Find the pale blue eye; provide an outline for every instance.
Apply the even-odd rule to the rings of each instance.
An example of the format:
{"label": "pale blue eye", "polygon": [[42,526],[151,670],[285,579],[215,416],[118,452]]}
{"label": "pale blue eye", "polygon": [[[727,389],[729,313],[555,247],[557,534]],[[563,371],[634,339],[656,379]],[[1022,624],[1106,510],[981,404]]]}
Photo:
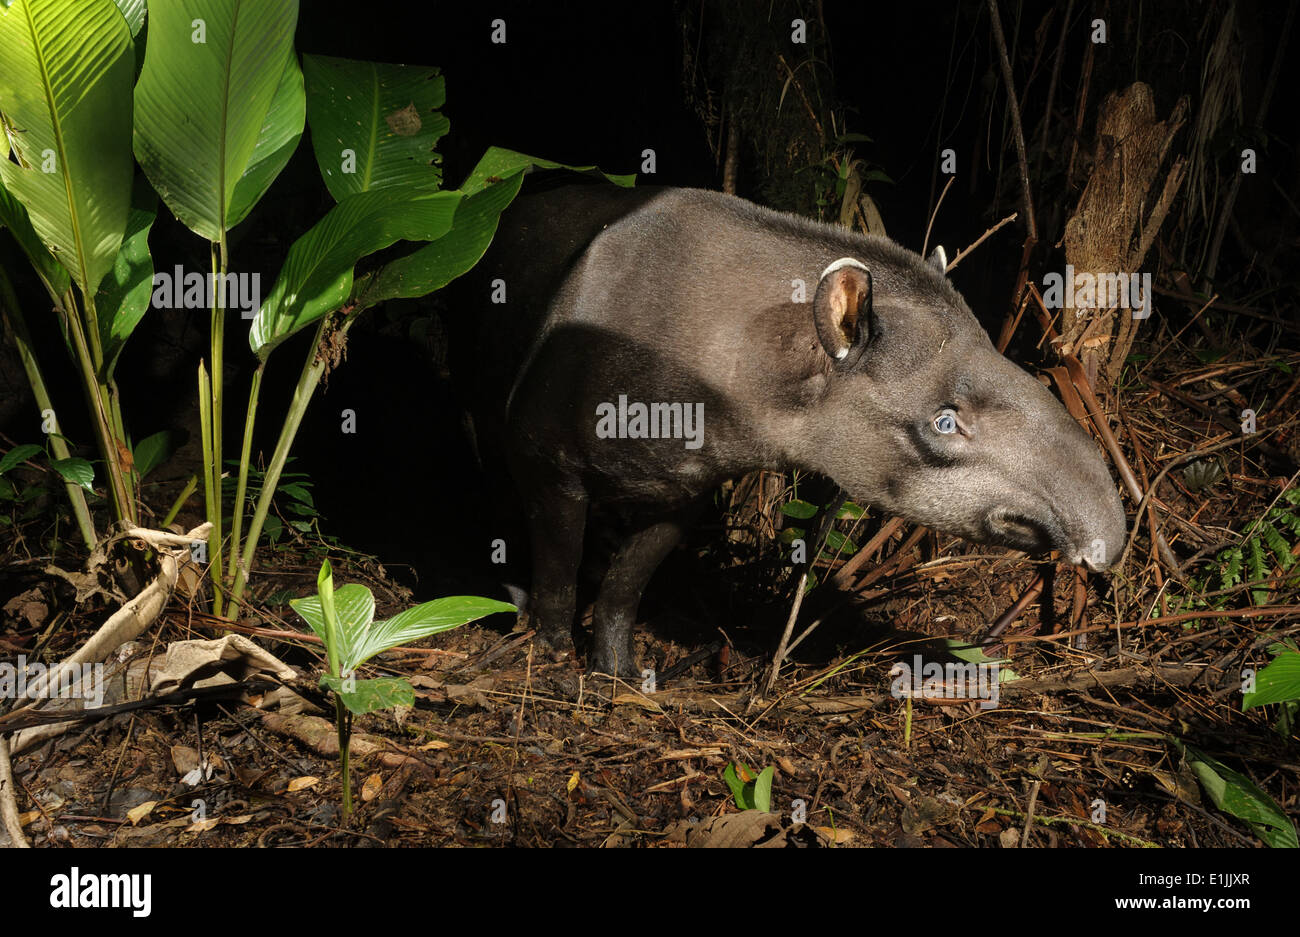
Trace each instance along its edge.
{"label": "pale blue eye", "polygon": [[933,426],[938,433],[946,435],[956,433],[958,428],[957,418],[955,412],[951,409],[943,409],[934,419]]}

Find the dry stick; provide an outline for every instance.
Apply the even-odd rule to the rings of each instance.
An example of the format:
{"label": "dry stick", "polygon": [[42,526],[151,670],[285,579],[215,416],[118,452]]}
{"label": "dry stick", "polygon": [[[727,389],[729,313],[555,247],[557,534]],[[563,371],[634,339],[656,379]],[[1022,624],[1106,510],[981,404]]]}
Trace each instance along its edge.
{"label": "dry stick", "polygon": [[1025,815],[1025,824],[1019,842],[1019,846],[1023,847],[1027,845],[1030,833],[1035,817],[1034,818],[1036,804],[1041,784],[1040,780],[1035,780],[1032,784],[1028,804]]}
{"label": "dry stick", "polygon": [[[866,575],[854,588],[857,593],[888,574],[902,572],[907,565],[907,555],[927,533],[927,527],[917,527],[902,544],[891,559]],[[812,622],[787,648],[787,654],[791,653],[806,638],[828,617],[852,599],[852,595],[845,595],[828,609],[822,616]]]}
{"label": "dry stick", "polygon": [[[1244,438],[1233,438],[1206,448],[1193,450],[1176,456],[1169,461],[1154,478],[1147,492],[1142,497],[1138,507],[1139,515],[1147,505],[1148,501],[1160,483],[1172,469],[1188,461],[1206,456],[1218,451],[1243,444]],[[1127,540],[1118,568],[1123,569],[1130,555],[1135,542],[1138,525],[1135,524]],[[1258,433],[1261,437],[1296,422],[1294,419],[1286,423]]]}
{"label": "dry stick", "polygon": [[1050,79],[1039,144],[1036,180],[1041,181],[1043,165],[1049,134],[1049,130],[1055,96],[1058,83],[1060,69],[1065,57],[1064,52],[1064,45],[1073,10],[1075,0],[1069,0],[1061,25],[1057,46],[1057,50]]}
{"label": "dry stick", "polygon": [[1007,104],[1013,127],[1022,191],[1023,204],[1029,241],[1037,243],[1038,235],[1031,193],[1027,157],[1020,112],[1006,43],[1000,19],[997,0],[987,0],[995,42],[998,48],[1002,72],[1007,94]]}
{"label": "dry stick", "polygon": [[1215,303],[1218,298],[1217,292],[1209,300],[1205,302],[1181,329],[1166,343],[1162,344],[1159,349],[1136,373],[1136,378],[1140,379],[1148,369],[1160,356],[1167,349],[1174,346],[1178,339],[1207,310]]}
{"label": "dry stick", "polygon": [[1094,59],[1095,44],[1089,41],[1085,46],[1084,60],[1082,64],[1079,82],[1079,97],[1075,108],[1076,118],[1076,124],[1071,139],[1071,149],[1067,164],[1065,178],[1069,181],[1073,176],[1073,169],[1078,152],[1080,139],[1086,114],[1086,108]]}
{"label": "dry stick", "polygon": [[1276,416],[1283,405],[1300,386],[1300,373],[1295,378],[1285,392],[1281,396],[1266,415],[1262,418],[1261,422],[1270,422],[1272,418]]}
{"label": "dry stick", "polygon": [[774,656],[772,663],[762,694],[765,697],[770,692],[789,649],[789,641],[803,601],[809,570],[814,566],[838,514],[847,498],[846,494],[841,489],[828,508],[814,540],[814,549],[799,578],[791,610]]}
{"label": "dry stick", "polygon": [[[1138,528],[1141,515],[1153,488],[1144,493],[1119,445],[1110,427],[1104,411],[1096,397],[1077,357],[1070,355],[1065,359],[1072,381],[1090,409],[1092,419],[1116,467],[1134,499],[1140,502],[1135,518],[1134,531]],[[1175,577],[1179,574],[1179,564],[1152,513],[1150,517],[1155,542],[1160,557]],[[1127,548],[1122,559],[1127,560],[1128,554]],[[1118,568],[1124,569],[1123,562]]]}
{"label": "dry stick", "polygon": [[[959,262],[969,254],[991,235],[1007,224],[1017,219],[1019,213],[1017,212],[1006,217],[988,229],[974,242],[966,248],[958,252],[947,265],[947,271],[951,271]],[[947,189],[945,186],[945,194]]]}
{"label": "dry stick", "polygon": [[828,582],[835,590],[842,590],[850,588],[854,575],[861,566],[865,564],[872,554],[881,547],[904,525],[903,518],[895,517],[889,521],[851,558],[834,574]]}
{"label": "dry stick", "polygon": [[[1072,383],[1087,407],[1092,421],[1125,485],[1135,501],[1143,501],[1145,496],[1110,427],[1102,407],[1076,356],[1071,354],[1061,356]],[[1051,317],[1037,289],[1031,285],[1029,290],[1038,307],[1036,314],[1049,341],[1059,338],[1051,323]],[[1157,546],[1164,560],[1177,577],[1179,565],[1162,534],[1157,532]]]}
{"label": "dry stick", "polygon": [[[1038,233],[1033,206],[1022,123],[1005,39],[996,0],[987,0],[991,16],[992,29],[999,52],[1004,82],[1006,87],[1009,113],[1011,117],[1018,160],[1027,233],[1018,270],[1017,282],[1012,297],[1012,306],[1018,305],[1028,281],[1029,261],[1038,240]],[[996,347],[1003,353],[1009,345],[1012,333],[1012,321],[1009,313],[1005,320]]]}
{"label": "dry stick", "polygon": [[11,841],[11,848],[31,848],[23,833],[14,790],[15,784],[9,754],[8,740],[0,735],[0,816]]}
{"label": "dry stick", "polygon": [[1238,617],[1249,618],[1272,617],[1278,615],[1300,615],[1300,605],[1282,605],[1278,606],[1262,606],[1223,610],[1204,610],[1130,621],[1087,626],[1070,632],[1062,632],[1050,635],[1013,635],[1002,638],[1003,643],[1016,643],[1036,641],[1053,641],[1078,635],[1115,629],[1141,627],[1176,623],[1207,618],[1221,618]]}
{"label": "dry stick", "polygon": [[1026,608],[1042,593],[1045,583],[1045,573],[1040,573],[1019,599],[994,622],[982,643],[990,646],[998,636],[1023,613]]}
{"label": "dry stick", "polygon": [[926,257],[928,249],[929,240],[934,220],[937,216],[938,212],[947,193],[956,178],[955,174],[950,176],[942,191],[928,222],[923,242],[923,248],[921,252],[921,257]]}

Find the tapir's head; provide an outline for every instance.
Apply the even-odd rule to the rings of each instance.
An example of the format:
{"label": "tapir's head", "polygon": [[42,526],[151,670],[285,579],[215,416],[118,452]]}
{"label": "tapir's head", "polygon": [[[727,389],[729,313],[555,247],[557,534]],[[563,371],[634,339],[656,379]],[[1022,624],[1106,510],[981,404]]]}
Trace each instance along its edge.
{"label": "tapir's head", "polygon": [[999,353],[944,274],[945,261],[940,250],[928,261],[883,241],[879,258],[844,258],[830,264],[821,276],[812,308],[819,346],[812,354],[824,357],[813,381],[818,413],[804,426],[816,449],[813,462],[853,497],[893,513],[976,542],[999,544],[1036,554],[1055,549],[1073,563],[1103,570],[1118,558],[1125,544],[1125,516],[1116,488],[1094,442],[1041,383]]}

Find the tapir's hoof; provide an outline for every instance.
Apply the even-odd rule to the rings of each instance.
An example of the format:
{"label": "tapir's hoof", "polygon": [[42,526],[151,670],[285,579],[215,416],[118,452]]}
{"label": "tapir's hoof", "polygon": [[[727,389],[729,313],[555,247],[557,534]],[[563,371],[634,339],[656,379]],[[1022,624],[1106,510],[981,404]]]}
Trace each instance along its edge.
{"label": "tapir's hoof", "polygon": [[572,634],[566,631],[539,630],[534,637],[534,642],[538,649],[549,659],[555,662],[561,662],[571,660],[575,657],[575,651]]}
{"label": "tapir's hoof", "polygon": [[637,666],[634,658],[630,654],[620,659],[612,655],[601,654],[597,652],[591,658],[588,668],[588,675],[598,675],[615,676],[635,685],[639,685],[642,679],[641,670]]}

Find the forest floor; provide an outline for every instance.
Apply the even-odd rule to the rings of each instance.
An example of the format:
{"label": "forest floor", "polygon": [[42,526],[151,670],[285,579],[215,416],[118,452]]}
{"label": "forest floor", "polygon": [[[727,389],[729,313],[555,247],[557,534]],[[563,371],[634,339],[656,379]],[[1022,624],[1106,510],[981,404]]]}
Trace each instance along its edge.
{"label": "forest floor", "polygon": [[[717,547],[680,549],[650,585],[637,650],[653,681],[631,685],[583,673],[581,654],[558,660],[539,651],[511,616],[497,616],[373,658],[363,676],[404,675],[416,690],[413,708],[360,715],[353,724],[354,813],[345,819],[332,702],[316,688],[324,654],[286,599],[313,593],[323,545],[302,539],[267,553],[255,610],[233,625],[205,614],[202,596],[180,589],[151,630],[115,653],[107,669],[108,703],[17,752],[12,761],[24,834],[37,845],[558,846],[1251,846],[1294,839],[1300,804],[1293,703],[1243,710],[1242,688],[1299,629],[1300,512],[1294,481],[1244,445],[1166,474],[1157,505],[1184,581],[1171,578],[1141,523],[1126,576],[1080,576],[1062,567],[867,518],[837,523],[871,554],[854,587],[857,597],[799,647],[766,693],[768,663],[787,615],[795,581],[752,558],[742,539],[722,537],[734,555],[720,561]],[[113,604],[71,601],[68,584],[37,557],[4,565],[0,659],[34,652],[61,660],[91,635]],[[1225,437],[1176,394],[1152,392],[1126,402],[1121,423],[1125,451],[1146,485],[1167,460]],[[233,634],[247,638],[296,672],[287,689],[275,689],[267,666],[228,650],[224,669],[241,683],[139,704],[170,645]],[[1233,387],[1252,377],[1294,390],[1295,354],[1271,361],[1171,367],[1161,379],[1190,393],[1235,367]],[[411,593],[373,559],[333,551],[335,582],[360,582],[374,591],[380,619],[411,605]],[[973,645],[985,653],[979,675],[1000,674],[997,684],[965,681],[955,668],[909,686],[898,665],[953,664]],[[764,614],[717,597],[720,563],[735,594],[768,592]],[[1270,436],[1274,462],[1297,458],[1295,426]],[[15,713],[0,714],[0,730],[17,744]],[[1009,627],[990,637],[999,616]]]}

